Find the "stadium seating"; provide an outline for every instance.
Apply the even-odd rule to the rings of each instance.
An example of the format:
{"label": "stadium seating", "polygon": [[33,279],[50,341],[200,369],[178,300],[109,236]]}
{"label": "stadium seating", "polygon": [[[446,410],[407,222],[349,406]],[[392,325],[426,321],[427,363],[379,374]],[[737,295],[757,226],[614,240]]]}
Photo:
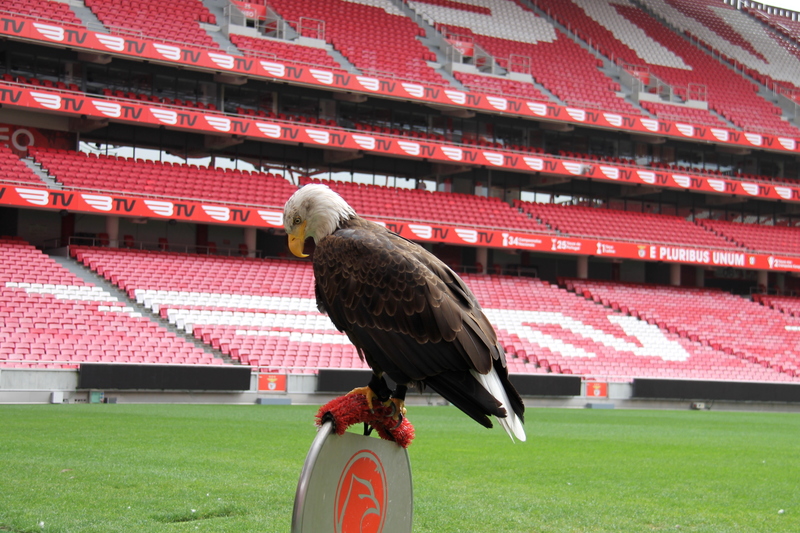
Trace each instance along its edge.
{"label": "stadium seating", "polygon": [[573,236],[597,237],[649,243],[700,246],[712,248],[736,248],[736,246],[702,227],[677,216],[630,212],[581,206],[571,206],[518,201],[514,204],[534,216],[552,229]]}
{"label": "stadium seating", "polygon": [[392,128],[374,124],[370,124],[362,122],[355,122],[354,126],[356,130],[382,134],[416,138],[429,140],[442,141],[446,140],[445,136],[440,134],[430,133],[423,131],[419,131],[412,129],[408,129]]}
{"label": "stadium seating", "polygon": [[48,20],[63,24],[82,26],[81,20],[77,18],[67,3],[54,0],[15,0],[10,2],[4,2],[1,9],[19,16]]}
{"label": "stadium seating", "polygon": [[199,24],[203,23],[216,24],[216,17],[203,5],[202,0],[174,0],[168,3],[168,12],[165,12],[165,3],[158,0],[85,0],[85,4],[112,33],[127,33],[140,34],[144,37],[160,41],[183,43],[201,47],[219,49],[218,45]]}
{"label": "stadium seating", "polygon": [[0,145],[0,181],[5,182],[16,182],[32,184],[44,186],[44,184],[40,178],[34,174],[32,170],[25,165],[11,150],[11,149],[4,145]]}
{"label": "stadium seating", "polygon": [[789,17],[776,13],[769,13],[759,9],[755,6],[744,6],[742,10],[770,26],[777,32],[797,42],[800,42],[800,20],[793,20]]}
{"label": "stadium seating", "polygon": [[793,376],[748,361],[695,341],[679,333],[599,305],[593,301],[542,281],[511,277],[466,275],[465,280],[475,293],[495,326],[510,358],[512,371],[564,373],[580,374],[589,378],[623,380],[635,377],[677,377],[684,378],[783,381],[793,381]]}
{"label": "stadium seating", "polygon": [[[763,84],[770,85],[773,80],[796,89],[800,81],[795,74],[800,68],[800,55],[795,44],[791,44],[763,24],[760,17],[749,16],[747,12],[714,0],[676,0],[668,2],[661,0],[649,0],[644,3],[667,20],[675,28],[699,41]],[[791,28],[792,21],[784,17],[779,18],[790,23],[786,28]]]}
{"label": "stadium seating", "polygon": [[52,88],[60,90],[66,90],[78,92],[80,89],[76,83],[68,83],[57,78],[51,79],[44,77],[40,78],[34,77],[28,77],[21,75],[15,75],[7,72],[2,75],[2,81],[5,82],[16,83],[24,85],[31,85],[37,87]]}
{"label": "stadium seating", "polygon": [[793,317],[800,317],[800,297],[794,296],[783,296],[763,294],[753,294],[753,300],[762,304],[763,305]]}
{"label": "stadium seating", "polygon": [[796,227],[772,226],[706,219],[699,221],[702,225],[752,251],[772,253],[779,253],[795,255],[800,255],[800,228]]}
{"label": "stadium seating", "polygon": [[[233,358],[269,371],[313,372],[320,368],[366,368],[344,335],[316,310],[313,292],[313,274],[308,262],[215,257],[82,247],[73,247],[71,253],[81,262],[116,283],[130,295],[171,322]],[[625,315],[550,284],[535,279],[505,276],[465,274],[464,278],[482,304],[508,354],[509,371],[516,373],[573,373],[595,378],[628,380],[634,377],[669,377],[779,381],[793,381],[793,374],[763,365],[689,338],[687,334]]]}
{"label": "stadium seating", "polygon": [[345,335],[335,330],[330,321],[316,310],[313,289],[313,273],[309,262],[220,257],[185,254],[159,253],[101,248],[73,247],[70,253],[80,261],[126,291],[130,296],[186,331],[236,360],[266,369],[303,372],[312,372],[319,368],[366,368]]}
{"label": "stadium seating", "polygon": [[17,238],[2,237],[0,241],[0,367],[43,368],[72,368],[82,361],[99,362],[184,363],[221,364],[223,359],[217,359],[137,313],[101,288],[86,283],[29,244]]}
{"label": "stadium seating", "polygon": [[426,48],[416,37],[424,36],[424,31],[388,0],[363,0],[359,2],[344,0],[272,0],[269,5],[296,28],[303,17],[311,22],[321,21],[321,25],[306,36],[324,39],[343,55],[365,75],[413,81],[431,85],[447,85],[444,79],[427,62],[436,60],[435,54]]}
{"label": "stadium seating", "polygon": [[[570,25],[581,39],[591,43],[602,53],[622,66],[629,65],[639,67],[673,87],[677,96],[684,99],[690,95],[690,83],[705,87],[709,107],[744,130],[800,137],[800,130],[781,118],[781,109],[757,95],[758,86],[669,29],[644,11],[627,1],[593,0],[536,0],[536,4],[553,15],[558,21]],[[722,2],[713,2],[722,9]],[[655,5],[655,0],[648,5]]]}
{"label": "stadium seating", "polygon": [[640,105],[649,112],[661,119],[666,120],[691,124],[696,125],[704,125],[716,127],[728,127],[725,123],[716,116],[707,110],[703,109],[658,103],[646,101],[641,101]]}
{"label": "stadium seating", "polygon": [[540,91],[532,84],[504,78],[485,76],[460,72],[454,72],[454,77],[467,88],[472,91],[491,94],[497,94],[532,100],[545,101],[549,101],[549,97],[544,94]]}
{"label": "stadium seating", "polygon": [[477,227],[512,229],[524,231],[551,233],[546,227],[516,210],[498,198],[455,193],[431,192],[415,189],[404,189],[382,186],[364,185],[355,183],[314,180],[303,178],[300,185],[309,182],[325,183],[342,196],[360,215],[412,221],[423,221],[454,224]]}
{"label": "stadium seating", "polygon": [[338,70],[342,68],[324,49],[301,45],[287,41],[265,38],[257,38],[235,34],[230,34],[230,41],[246,55],[253,55],[287,63],[294,63],[332,70]]}
{"label": "stadium seating", "polygon": [[715,289],[706,289],[617,283],[587,280],[569,280],[565,286],[599,303],[659,326],[663,330],[679,335],[735,357],[751,371],[758,365],[774,374],[770,379],[759,369],[760,377],[742,375],[734,379],[785,380],[800,375],[800,320],[741,297]]}
{"label": "stadium seating", "polygon": [[74,151],[31,148],[31,154],[56,180],[71,188],[105,190],[188,199],[197,199],[281,207],[296,188],[282,177],[264,173],[199,167],[195,165],[165,163],[113,156],[97,156]]}
{"label": "stadium seating", "polygon": [[130,91],[114,90],[107,88],[103,88],[102,93],[105,97],[121,98],[140,101],[146,103],[150,102],[160,104],[198,109],[209,111],[217,111],[216,105],[212,102],[205,102],[202,100],[162,97],[152,94],[147,94]]}
{"label": "stadium seating", "polygon": [[516,57],[529,67],[529,72],[535,80],[568,105],[595,108],[632,114],[641,114],[639,110],[615,94],[619,89],[618,85],[598,70],[598,60],[578,44],[543,19],[513,0],[494,1],[480,0],[471,4],[484,8],[480,13],[468,8],[461,9],[466,3],[431,3],[423,1],[409,1],[410,6],[437,26],[442,32],[475,42],[495,58],[500,66],[511,69]]}

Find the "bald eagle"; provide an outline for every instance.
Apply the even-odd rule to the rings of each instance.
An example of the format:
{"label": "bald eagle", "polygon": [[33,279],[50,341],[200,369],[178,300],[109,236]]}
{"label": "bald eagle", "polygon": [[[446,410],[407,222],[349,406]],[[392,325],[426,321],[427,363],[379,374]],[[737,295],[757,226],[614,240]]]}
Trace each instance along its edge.
{"label": "bald eagle", "polygon": [[[399,413],[405,413],[404,400],[408,386],[429,387],[483,426],[493,427],[488,415],[494,415],[512,438],[525,441],[523,401],[509,380],[504,352],[493,329],[473,294],[458,275],[430,252],[380,225],[362,218],[336,193],[323,184],[309,184],[297,190],[284,206],[284,223],[291,253],[303,258],[306,238],[312,238],[316,244],[313,259],[317,305],[349,339],[374,373],[368,386],[351,392],[366,394],[370,406],[374,397],[395,403]],[[389,389],[383,374],[388,375],[398,386],[393,392]]]}

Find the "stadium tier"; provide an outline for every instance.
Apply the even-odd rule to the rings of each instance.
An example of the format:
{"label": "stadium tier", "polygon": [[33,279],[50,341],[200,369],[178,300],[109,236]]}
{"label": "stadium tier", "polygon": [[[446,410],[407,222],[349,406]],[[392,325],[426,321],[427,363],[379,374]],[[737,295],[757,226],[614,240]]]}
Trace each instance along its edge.
{"label": "stadium tier", "polygon": [[516,201],[515,204],[553,229],[565,234],[577,236],[597,237],[664,244],[678,244],[725,249],[735,249],[736,245],[716,235],[712,232],[681,217],[656,214],[639,213],[581,206],[570,206]]}
{"label": "stadium tier", "polygon": [[617,308],[628,314],[658,325],[661,329],[676,333],[704,345],[791,378],[800,374],[800,320],[738,296],[714,289],[627,284],[590,280],[569,280],[565,286],[608,307]]}
{"label": "stadium tier", "polygon": [[86,283],[37,249],[20,239],[0,237],[0,368],[73,368],[81,362],[136,362],[140,363],[221,364],[221,361],[141,315],[101,288]]}
{"label": "stadium tier", "polygon": [[216,18],[203,4],[202,0],[174,0],[168,3],[168,12],[165,12],[165,3],[158,0],[85,0],[85,5],[90,8],[97,17],[111,33],[138,35],[159,41],[185,43],[195,46],[218,49],[218,45],[199,23],[216,24]]}
{"label": "stadium tier", "polygon": [[598,59],[547,21],[520,3],[510,0],[498,2],[483,0],[469,3],[482,9],[478,11],[471,8],[460,9],[467,3],[430,3],[423,1],[408,1],[411,7],[431,22],[452,40],[476,43],[495,59],[503,69],[531,75],[535,80],[567,105],[594,108],[637,115],[642,112],[615,94],[619,85],[598,70]]}
{"label": "stadium tier", "polygon": [[304,36],[322,39],[328,42],[365,75],[420,82],[432,85],[447,85],[444,79],[428,62],[436,62],[436,55],[417,39],[426,34],[420,27],[407,17],[389,0],[367,0],[360,2],[341,0],[272,0],[270,4],[283,18],[295,26]]}
{"label": "stadium tier", "polygon": [[[115,283],[151,310],[238,361],[274,371],[313,372],[320,368],[365,368],[351,345],[315,307],[312,270],[308,262],[231,258],[80,247],[74,247],[71,252],[78,260]],[[726,352],[708,343],[701,343],[685,334],[623,314],[539,280],[516,277],[466,274],[464,279],[477,295],[508,353],[510,372],[579,374],[594,378],[670,377],[772,381],[790,381],[794,378],[788,365],[783,372]]]}
{"label": "stadium tier", "polygon": [[186,199],[199,199],[270,206],[282,206],[296,187],[281,177],[266,173],[209,168],[187,165],[138,160],[131,158],[101,155],[97,156],[74,151],[30,148],[35,159],[52,177],[65,186],[73,188],[126,192]]}
{"label": "stadium tier", "polygon": [[800,255],[800,228],[794,227],[771,226],[715,220],[701,220],[700,223],[722,236],[738,243],[749,250],[762,252]]}
{"label": "stadium tier", "polygon": [[[591,43],[601,52],[644,82],[645,87],[652,87],[653,93],[661,90],[651,76],[670,86],[675,97],[672,103],[679,103],[689,99],[707,101],[709,109],[747,131],[776,133],[782,135],[799,136],[800,132],[796,127],[781,118],[781,109],[758,95],[759,86],[741,75],[728,65],[669,29],[658,20],[630,2],[612,2],[608,0],[536,0],[536,4],[562,23],[574,29],[583,40]],[[664,1],[645,2],[661,16],[675,12],[674,8],[668,10]],[[713,2],[714,10],[730,10],[721,2]]]}

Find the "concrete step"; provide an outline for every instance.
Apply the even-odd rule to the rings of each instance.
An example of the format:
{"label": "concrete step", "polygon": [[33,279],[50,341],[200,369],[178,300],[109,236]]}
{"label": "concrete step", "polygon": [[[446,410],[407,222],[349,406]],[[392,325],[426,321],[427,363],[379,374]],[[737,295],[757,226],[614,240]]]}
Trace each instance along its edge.
{"label": "concrete step", "polygon": [[38,176],[49,189],[57,189],[59,190],[63,188],[62,184],[56,181],[42,168],[40,164],[35,161],[31,158],[21,158],[25,165]]}

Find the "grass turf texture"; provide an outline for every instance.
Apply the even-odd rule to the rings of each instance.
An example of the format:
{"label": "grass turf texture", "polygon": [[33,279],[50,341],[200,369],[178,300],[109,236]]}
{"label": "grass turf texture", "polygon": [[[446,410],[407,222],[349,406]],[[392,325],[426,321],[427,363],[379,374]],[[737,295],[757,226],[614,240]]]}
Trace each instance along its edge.
{"label": "grass turf texture", "polygon": [[[451,407],[411,407],[409,413],[418,435],[409,449],[414,477],[416,533],[487,532],[602,532],[607,531],[800,532],[800,416],[791,414],[655,411],[528,410],[528,443],[512,444],[502,430],[486,431]],[[289,532],[294,493],[301,466],[314,435],[312,406],[115,405],[0,406],[0,532]]]}

